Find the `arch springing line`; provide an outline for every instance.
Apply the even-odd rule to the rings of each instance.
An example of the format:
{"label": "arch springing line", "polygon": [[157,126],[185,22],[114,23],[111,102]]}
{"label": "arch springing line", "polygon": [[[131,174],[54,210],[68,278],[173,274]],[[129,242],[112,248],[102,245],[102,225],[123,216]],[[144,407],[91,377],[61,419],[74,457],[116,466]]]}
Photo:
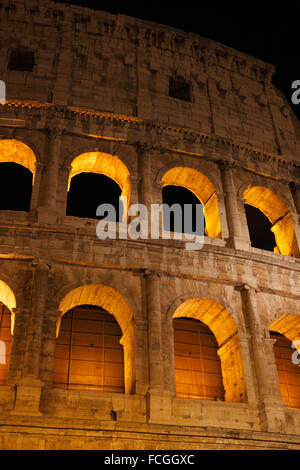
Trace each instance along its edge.
{"label": "arch springing line", "polygon": [[32,181],[32,185],[34,182],[36,171],[36,158],[34,153],[29,146],[15,139],[0,139],[0,163],[15,163],[19,164],[23,166],[32,172],[33,176]]}
{"label": "arch springing line", "polygon": [[[127,210],[130,204],[130,172],[124,163],[116,156],[101,152],[87,152],[75,157],[71,164],[71,169],[69,174],[68,187],[68,191],[69,191],[71,180],[74,176],[84,172],[102,174],[112,179],[118,184],[122,191],[121,198],[127,198]],[[124,212],[124,218],[126,215],[124,210]]]}
{"label": "arch springing line", "polygon": [[284,255],[299,257],[299,248],[297,242],[291,213],[289,208],[285,201],[277,194],[268,188],[260,186],[250,186],[244,191],[243,196],[245,203],[253,206],[260,210],[268,218],[272,224],[271,230],[274,234],[276,242],[276,246],[274,251]]}
{"label": "arch springing line", "polygon": [[208,237],[215,238],[221,238],[221,227],[218,208],[217,195],[214,185],[208,177],[198,170],[188,167],[174,167],[167,171],[163,176],[161,182],[163,187],[168,186],[181,186],[192,192],[204,206],[204,213],[206,224],[206,230]]}

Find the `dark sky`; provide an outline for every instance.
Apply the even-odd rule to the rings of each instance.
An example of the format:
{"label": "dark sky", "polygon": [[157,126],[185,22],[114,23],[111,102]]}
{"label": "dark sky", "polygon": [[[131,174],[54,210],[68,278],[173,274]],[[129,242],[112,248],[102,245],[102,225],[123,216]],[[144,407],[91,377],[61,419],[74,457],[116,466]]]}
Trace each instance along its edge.
{"label": "dark sky", "polygon": [[293,105],[291,101],[292,90],[291,83],[295,80],[300,80],[300,7],[293,5],[289,7],[288,2],[261,2],[257,5],[252,2],[236,2],[232,5],[228,2],[220,2],[222,6],[218,5],[214,0],[207,0],[172,2],[144,0],[130,2],[125,0],[121,2],[88,0],[57,0],[63,3],[70,3],[107,11],[114,13],[119,13],[160,23],[215,40],[275,65],[277,70],[273,82],[285,95],[300,120],[300,105]]}

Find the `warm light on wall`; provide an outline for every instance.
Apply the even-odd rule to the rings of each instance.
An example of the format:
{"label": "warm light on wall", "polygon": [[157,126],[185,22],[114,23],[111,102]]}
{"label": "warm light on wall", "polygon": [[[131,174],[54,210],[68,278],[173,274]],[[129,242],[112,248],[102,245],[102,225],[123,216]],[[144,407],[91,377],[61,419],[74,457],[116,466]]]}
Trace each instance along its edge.
{"label": "warm light on wall", "polygon": [[0,302],[0,385],[5,385],[7,380],[9,363],[10,358],[10,354],[12,342],[11,325],[12,316],[10,311],[7,306]]}
{"label": "warm light on wall", "polygon": [[15,296],[13,292],[9,286],[7,284],[0,280],[0,302],[2,303],[10,310],[11,314],[11,334],[13,335],[15,319],[15,315],[13,311],[16,307],[16,301]]}
{"label": "warm light on wall", "polygon": [[269,330],[277,332],[283,335],[292,342],[300,340],[300,316],[296,314],[282,314],[273,320],[271,324]]}
{"label": "warm light on wall", "polygon": [[[274,342],[273,346],[276,365],[277,369],[281,395],[283,403],[288,407],[299,409],[300,407],[300,381],[299,352],[292,348],[293,344],[287,337],[287,334],[283,335],[283,334],[273,330],[270,333],[270,337]],[[291,319],[288,319],[287,322],[288,324]],[[294,353],[297,357],[294,358]]]}
{"label": "warm light on wall", "polygon": [[292,217],[288,206],[282,198],[268,188],[257,186],[250,186],[244,191],[243,196],[245,203],[253,206],[260,210],[270,221],[273,225],[271,230],[274,234],[277,246],[273,250],[281,254],[289,256],[299,256],[299,250],[295,235]]}
{"label": "warm light on wall", "polygon": [[227,309],[217,302],[211,299],[201,298],[193,298],[187,300],[178,306],[172,318],[180,318],[184,317],[199,320],[209,327],[216,339],[219,347],[218,352],[221,362],[222,374],[225,393],[225,401],[240,402],[246,400],[246,386],[244,376],[241,348],[235,320]]}
{"label": "warm light on wall", "polygon": [[72,161],[68,184],[68,191],[70,187],[72,177],[84,172],[102,174],[112,179],[118,184],[122,191],[121,198],[127,198],[127,209],[130,204],[130,174],[128,169],[124,163],[116,156],[100,152],[87,152],[89,153],[84,153],[78,156]]}
{"label": "warm light on wall", "polygon": [[199,171],[192,168],[184,167],[174,167],[166,172],[162,178],[162,183],[163,187],[168,185],[179,186],[186,188],[194,194],[204,206],[204,213],[206,224],[206,229],[208,237],[215,238],[221,238],[221,229],[216,191],[214,186],[208,177]]}
{"label": "warm light on wall", "polygon": [[95,390],[103,392],[109,392],[124,393],[124,354],[120,341],[122,334],[120,327],[114,317],[99,307],[87,306],[79,306],[69,311],[63,316],[61,324],[61,333],[57,340],[55,355],[53,383],[55,388],[86,390]]}
{"label": "warm light on wall", "polygon": [[124,370],[125,392],[132,393],[135,385],[135,336],[133,320],[133,312],[127,300],[117,291],[111,287],[99,284],[91,284],[78,287],[69,292],[61,301],[58,310],[62,313],[57,321],[56,335],[59,335],[61,320],[63,315],[70,310],[78,306],[85,305],[98,306],[114,316],[122,331],[123,335],[121,340],[124,350]]}
{"label": "warm light on wall", "polygon": [[217,352],[218,346],[216,339],[210,329],[200,321],[188,318],[177,318],[173,320],[174,334],[174,345],[175,365],[176,387],[176,396],[186,398],[197,398],[209,400],[224,400],[224,392],[220,359]]}
{"label": "warm light on wall", "polygon": [[32,180],[32,184],[34,184],[35,175],[36,171],[36,158],[32,150],[28,146],[21,142],[14,139],[0,139],[0,163],[14,163],[19,164],[23,166],[32,172],[33,176]]}

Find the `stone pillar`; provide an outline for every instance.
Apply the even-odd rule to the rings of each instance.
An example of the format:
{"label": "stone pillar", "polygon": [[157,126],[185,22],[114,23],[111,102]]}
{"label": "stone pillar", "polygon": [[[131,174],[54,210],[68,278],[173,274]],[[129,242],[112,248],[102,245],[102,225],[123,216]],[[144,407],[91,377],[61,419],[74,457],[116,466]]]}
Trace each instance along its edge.
{"label": "stone pillar", "polygon": [[136,355],[135,332],[135,325],[132,319],[130,323],[127,327],[120,341],[123,346],[124,356],[124,374],[125,394],[131,394],[135,393],[136,387],[136,373],[135,375],[136,367]]}
{"label": "stone pillar", "polygon": [[58,178],[58,182],[61,181],[60,189],[59,189],[57,197],[57,217],[62,216],[62,217],[66,216],[67,207],[68,191],[68,184],[69,176],[71,169],[71,165],[64,165],[64,164],[59,167],[60,173],[60,178]]}
{"label": "stone pillar", "polygon": [[40,368],[40,360],[43,320],[48,288],[48,274],[50,267],[46,263],[40,262],[33,262],[34,269],[33,278],[32,301],[32,308],[31,313],[28,317],[26,332],[26,342],[24,358],[22,370],[22,375],[19,381],[16,385],[16,397],[14,410],[10,413],[21,415],[40,415],[39,407],[42,384],[39,376]]}
{"label": "stone pillar", "polygon": [[136,176],[132,176],[131,174],[130,178],[131,192],[130,204],[136,204],[140,202],[139,200],[140,196],[139,194],[140,188],[140,178]]}
{"label": "stone pillar", "polygon": [[137,142],[135,146],[137,151],[138,159],[138,172],[140,184],[139,187],[139,202],[146,205],[151,203],[152,186],[151,167],[151,154],[152,146],[147,142]]}
{"label": "stone pillar", "polygon": [[169,315],[163,319],[163,355],[164,367],[165,389],[167,390],[174,396],[176,396],[176,385],[175,366],[174,343],[174,334],[173,317]]}
{"label": "stone pillar", "polygon": [[149,386],[148,355],[147,356],[148,347],[148,326],[146,320],[135,320],[136,350],[136,394],[144,395],[147,393]]}
{"label": "stone pillar", "polygon": [[149,365],[149,379],[148,406],[148,420],[151,422],[168,422],[171,420],[172,408],[172,400],[170,392],[164,388],[163,348],[162,347],[162,320],[161,309],[160,292],[161,288],[160,283],[160,275],[147,269],[145,273],[146,283],[147,309],[148,321],[148,343]]}
{"label": "stone pillar", "polygon": [[138,200],[139,204],[143,204],[147,208],[148,216],[148,233],[144,236],[149,236],[151,228],[151,204],[152,200],[151,198],[153,189],[152,185],[151,158],[151,154],[152,146],[147,142],[137,142],[135,145],[138,157],[138,175],[139,181],[138,196]]}
{"label": "stone pillar", "polygon": [[14,327],[12,344],[11,348],[7,382],[10,384],[14,384],[20,379],[21,375],[24,354],[25,348],[25,337],[26,325],[28,317],[28,312],[24,309],[19,309],[15,308],[12,313],[14,314],[15,318],[15,322]]}
{"label": "stone pillar", "polygon": [[56,310],[50,311],[46,310],[43,322],[43,332],[41,348],[40,365],[40,372],[39,376],[41,381],[47,386],[52,386],[53,382],[53,373],[54,363],[56,344],[56,334],[57,320],[62,313]]}
{"label": "stone pillar", "polygon": [[227,240],[230,236],[229,232],[227,216],[227,212],[225,202],[225,197],[223,193],[217,193],[217,197],[219,214],[221,229],[222,238],[223,240]]}
{"label": "stone pillar", "polygon": [[145,272],[146,284],[147,305],[148,323],[148,341],[149,363],[149,390],[159,390],[163,389],[164,378],[163,373],[162,348],[161,325],[161,321],[160,288],[160,274],[148,270]]}
{"label": "stone pillar", "polygon": [[244,371],[245,385],[246,387],[247,401],[249,404],[253,403],[258,404],[258,391],[256,378],[255,369],[252,358],[251,334],[247,333],[240,333],[239,336],[241,348],[241,352],[242,360]]}
{"label": "stone pillar", "polygon": [[38,222],[45,223],[56,224],[58,220],[57,205],[57,193],[59,169],[59,160],[62,137],[64,134],[64,130],[56,128],[48,129],[48,144],[47,159],[41,181],[39,204],[38,211]]}
{"label": "stone pillar", "polygon": [[270,339],[269,335],[259,323],[259,308],[258,295],[255,289],[245,284],[237,288],[241,293],[242,306],[246,325],[251,337],[251,347],[252,359],[255,371],[258,395],[261,424],[262,430],[273,432],[284,432],[286,428],[285,413],[284,406],[282,402],[278,377],[273,348],[273,340]]}
{"label": "stone pillar", "polygon": [[246,217],[243,205],[243,201],[239,201],[237,197],[237,192],[234,184],[233,173],[233,165],[230,163],[221,161],[220,164],[223,186],[229,233],[229,238],[228,240],[229,246],[239,250],[244,250],[248,251],[251,245],[247,225]]}
{"label": "stone pillar", "polygon": [[241,347],[238,334],[236,334],[228,339],[218,350],[218,354],[220,358],[222,370],[223,382],[225,393],[225,401],[232,402],[246,402],[246,389],[244,371],[241,351]]}

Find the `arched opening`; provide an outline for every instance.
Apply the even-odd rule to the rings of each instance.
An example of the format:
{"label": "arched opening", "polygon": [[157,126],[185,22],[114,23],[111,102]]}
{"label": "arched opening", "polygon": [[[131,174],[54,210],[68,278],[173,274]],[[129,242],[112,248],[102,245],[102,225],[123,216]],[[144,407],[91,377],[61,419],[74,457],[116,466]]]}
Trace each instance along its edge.
{"label": "arched opening", "polygon": [[30,207],[32,191],[32,182],[33,176],[30,170],[16,163],[12,163],[0,163],[0,210],[30,211]]}
{"label": "arched opening", "polygon": [[208,237],[215,238],[221,238],[221,228],[216,191],[214,186],[208,177],[199,171],[188,167],[174,167],[167,171],[162,178],[162,187],[175,186],[184,188],[193,193],[200,203],[203,204],[203,208],[205,221],[205,232]]}
{"label": "arched opening", "polygon": [[[276,244],[274,248],[275,252],[285,255],[299,257],[299,250],[295,234],[292,217],[288,206],[282,198],[268,188],[257,186],[248,186],[248,188],[244,191],[243,196],[246,205],[252,206],[262,212],[269,221],[271,225],[269,229],[274,235]],[[256,216],[249,227],[250,239],[252,234],[252,238],[260,238],[257,233],[259,229],[260,220],[256,212]],[[259,243],[263,246],[266,245],[270,250],[270,245],[267,237],[265,234],[264,241]]]}
{"label": "arched opening", "polygon": [[275,237],[272,231],[271,232],[272,225],[268,218],[258,209],[256,207],[245,204],[245,209],[247,222],[251,244],[251,246],[257,248],[273,252],[276,246],[276,242]]}
{"label": "arched opening", "polygon": [[273,346],[281,394],[282,400],[288,408],[300,408],[300,369],[299,365],[300,361],[299,359],[293,360],[293,353],[297,351],[292,348],[292,342],[287,338],[278,332],[270,331],[270,336],[275,342]]}
{"label": "arched opening", "polygon": [[[162,195],[163,203],[170,207],[177,203],[181,208],[181,215],[180,224],[183,233],[195,233],[197,229],[197,205],[202,205],[198,198],[190,191],[184,187],[169,185],[162,188]],[[164,217],[163,220],[164,226],[164,230],[172,232],[176,231],[175,230],[175,222],[174,213],[170,212],[170,218]],[[186,228],[184,222],[188,214],[185,207],[187,205],[191,205],[191,219],[187,227]],[[204,235],[205,233],[205,217],[204,219]]]}
{"label": "arched opening", "polygon": [[[117,216],[117,220],[125,220],[127,216],[127,211],[130,204],[130,174],[128,169],[118,157],[108,154],[100,152],[88,152],[78,156],[72,161],[68,184],[67,215],[96,218],[96,209],[101,204],[108,203],[116,208]],[[119,212],[119,196],[121,199],[121,209]]]}
{"label": "arched opening", "polygon": [[111,179],[102,174],[88,173],[80,173],[72,178],[67,201],[67,215],[79,217],[100,218],[96,216],[97,207],[101,204],[111,204],[114,208],[116,217],[111,220],[109,216],[106,220],[110,220],[116,222],[122,221],[123,211],[120,207],[119,198],[121,195],[121,188]]}
{"label": "arched opening", "polygon": [[16,306],[16,302],[15,297],[12,291],[9,286],[2,281],[0,281],[0,385],[5,385],[7,380],[9,361],[12,342],[12,338],[14,327],[14,315],[13,310]]}
{"label": "arched opening", "polygon": [[28,146],[14,139],[4,139],[0,141],[0,210],[30,211],[30,206],[36,168],[36,159],[34,154]]}
{"label": "arched opening", "polygon": [[101,308],[87,305],[75,307],[65,314],[61,322],[59,335],[57,339],[54,367],[54,378],[53,385],[57,388],[87,390],[97,390],[103,392],[109,392],[124,393],[124,360],[123,349],[120,343],[122,332],[114,317]]}
{"label": "arched opening", "polygon": [[[71,386],[77,388],[102,390],[98,382],[102,376],[106,387],[102,391],[121,391],[121,378],[124,385],[125,393],[129,394],[134,392],[135,386],[135,335],[132,309],[124,297],[117,291],[111,287],[98,284],[91,284],[78,287],[67,294],[60,303],[59,309],[62,313],[57,322],[57,350],[54,370],[56,383],[64,384],[65,388],[69,382],[66,378],[66,358],[68,353],[73,362],[74,367],[82,364],[80,354],[86,353],[85,360],[89,361],[91,369],[85,376],[91,376],[91,379],[81,377],[82,383],[76,382],[70,382]],[[103,373],[93,374],[98,366],[94,364],[102,361],[98,359],[106,350],[100,347],[101,338],[108,348],[106,354],[107,354],[109,366],[103,364]],[[114,375],[118,372],[119,376],[105,375],[113,363],[115,363]],[[120,353],[123,357],[123,375],[120,375],[121,364]],[[59,373],[64,377],[64,381],[60,382]],[[76,340],[72,347],[66,345]],[[77,331],[80,326],[81,330]],[[59,363],[62,358],[63,362]]]}
{"label": "arched opening", "polygon": [[[173,316],[173,319],[192,319],[197,321],[197,328],[202,329],[203,335],[200,347],[206,347],[205,341],[209,342],[214,345],[211,349],[205,349],[204,352],[206,362],[202,362],[202,369],[207,373],[214,371],[215,375],[208,375],[206,381],[211,380],[210,384],[211,388],[209,392],[216,395],[207,395],[207,399],[223,398],[229,402],[242,402],[246,400],[246,386],[245,382],[240,343],[236,324],[232,316],[226,308],[217,302],[211,299],[199,298],[192,298],[184,302],[178,306]],[[186,335],[186,343],[184,347],[186,351],[192,351],[195,345],[192,343],[199,334],[199,330],[188,334],[182,332],[174,334],[175,342],[179,335],[182,339]],[[188,396],[191,390],[190,386],[184,387],[183,383],[180,383],[180,394]],[[175,368],[178,363],[176,356],[179,347],[182,352],[182,345],[178,346],[174,344],[175,360]],[[220,377],[217,373],[218,369],[215,352],[218,356],[222,379],[222,387]],[[203,365],[207,366],[212,365],[211,369],[204,370]],[[195,328],[196,323],[190,323],[189,327]],[[212,362],[208,362],[208,355],[213,358]],[[217,343],[213,342],[211,334],[213,335]],[[195,377],[200,377],[199,370]],[[220,392],[224,387],[224,394]],[[204,391],[199,388],[199,393]],[[188,339],[189,336],[194,339]],[[204,360],[203,354],[201,359]],[[181,375],[177,373],[177,377]]]}
{"label": "arched opening", "polygon": [[174,334],[175,375],[176,377],[176,396],[186,398],[199,398],[209,400],[224,400],[225,394],[223,384],[221,365],[220,359],[218,355],[218,344],[212,332],[204,323],[194,319],[188,318],[177,318],[173,320]]}
{"label": "arched opening", "polygon": [[300,316],[296,314],[283,314],[273,320],[270,326],[270,337],[275,341],[273,346],[278,375],[279,382],[282,400],[286,405],[287,407],[296,408],[300,408],[300,322]]}

